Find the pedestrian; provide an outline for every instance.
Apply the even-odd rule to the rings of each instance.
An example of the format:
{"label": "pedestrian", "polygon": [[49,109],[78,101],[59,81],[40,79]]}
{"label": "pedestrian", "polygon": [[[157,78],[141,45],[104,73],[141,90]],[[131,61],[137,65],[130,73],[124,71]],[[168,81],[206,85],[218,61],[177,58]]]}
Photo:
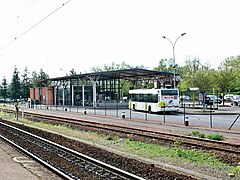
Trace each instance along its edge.
{"label": "pedestrian", "polygon": [[18,116],[19,108],[16,104],[15,106],[16,114],[16,119],[18,122]]}
{"label": "pedestrian", "polygon": [[205,99],[204,105],[204,109],[207,109],[207,107],[210,103],[210,98],[206,96]]}

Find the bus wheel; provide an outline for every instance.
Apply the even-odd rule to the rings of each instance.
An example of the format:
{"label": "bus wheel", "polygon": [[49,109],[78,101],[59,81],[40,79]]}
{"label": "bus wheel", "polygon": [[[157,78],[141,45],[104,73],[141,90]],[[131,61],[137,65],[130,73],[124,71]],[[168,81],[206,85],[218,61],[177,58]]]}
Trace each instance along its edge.
{"label": "bus wheel", "polygon": [[135,104],[133,104],[133,110],[135,110]]}
{"label": "bus wheel", "polygon": [[151,106],[148,107],[148,112],[151,113],[152,113],[151,108]]}

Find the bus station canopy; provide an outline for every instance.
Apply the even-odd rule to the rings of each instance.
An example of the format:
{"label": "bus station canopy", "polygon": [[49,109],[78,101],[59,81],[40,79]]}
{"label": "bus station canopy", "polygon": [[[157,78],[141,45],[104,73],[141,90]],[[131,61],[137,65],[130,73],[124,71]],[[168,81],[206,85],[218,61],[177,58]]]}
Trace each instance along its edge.
{"label": "bus station canopy", "polygon": [[115,70],[99,72],[95,72],[82,74],[77,74],[60,77],[38,80],[38,87],[32,87],[32,95],[31,99],[37,100],[36,99],[37,96],[40,103],[45,103],[57,105],[80,105],[84,106],[88,104],[96,107],[98,103],[108,100],[113,100],[115,101],[123,98],[124,93],[126,93],[123,87],[126,80],[132,81],[132,87],[128,87],[131,88],[137,86],[140,81],[141,85],[146,82],[152,81],[157,82],[154,86],[159,84],[161,86],[167,85],[164,83],[170,83],[174,75],[173,73],[163,72],[138,68],[133,68],[131,69]]}
{"label": "bus station canopy", "polygon": [[[108,79],[117,79],[134,80],[153,79],[162,79],[169,78],[174,75],[172,74],[174,73],[162,72],[154,70],[150,70],[139,68],[134,68],[130,69],[116,70],[109,71],[97,72],[82,74],[73,75],[61,77],[52,78],[46,80],[54,81],[70,80],[77,79],[85,79],[90,77],[94,80],[99,79],[97,80]],[[47,81],[45,80],[40,80],[40,82],[42,82]]]}

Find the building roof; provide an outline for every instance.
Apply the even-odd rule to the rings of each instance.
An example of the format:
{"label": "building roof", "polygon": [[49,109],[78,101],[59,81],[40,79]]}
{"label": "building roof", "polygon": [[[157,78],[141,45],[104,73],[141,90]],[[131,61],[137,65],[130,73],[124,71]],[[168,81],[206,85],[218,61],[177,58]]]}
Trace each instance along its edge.
{"label": "building roof", "polygon": [[[90,78],[94,80],[114,79],[136,80],[151,79],[155,79],[168,78],[171,76],[173,76],[173,73],[163,72],[158,71],[154,70],[150,70],[138,68],[131,68],[133,69],[114,70],[110,71],[98,72],[89,73],[74,75],[67,76],[61,77],[52,78],[48,79],[47,80],[54,81],[70,80],[75,79],[83,79]],[[42,82],[47,81],[45,80],[41,80],[40,82]]]}

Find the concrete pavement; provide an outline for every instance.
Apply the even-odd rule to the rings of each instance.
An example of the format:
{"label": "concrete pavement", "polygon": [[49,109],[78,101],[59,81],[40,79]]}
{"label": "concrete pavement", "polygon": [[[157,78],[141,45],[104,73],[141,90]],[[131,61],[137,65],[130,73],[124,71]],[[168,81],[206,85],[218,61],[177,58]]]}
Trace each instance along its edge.
{"label": "concrete pavement", "polygon": [[22,155],[4,142],[0,138],[0,180],[38,180],[38,177],[30,172],[28,169],[23,167],[17,160],[19,158],[23,158],[23,155]]}
{"label": "concrete pavement", "polygon": [[25,155],[21,153],[14,148],[8,144],[3,140],[0,137],[0,180],[40,180],[38,179],[45,180],[50,180],[48,179],[55,180],[60,180],[63,179],[59,177],[53,173],[48,169],[42,165]]}

